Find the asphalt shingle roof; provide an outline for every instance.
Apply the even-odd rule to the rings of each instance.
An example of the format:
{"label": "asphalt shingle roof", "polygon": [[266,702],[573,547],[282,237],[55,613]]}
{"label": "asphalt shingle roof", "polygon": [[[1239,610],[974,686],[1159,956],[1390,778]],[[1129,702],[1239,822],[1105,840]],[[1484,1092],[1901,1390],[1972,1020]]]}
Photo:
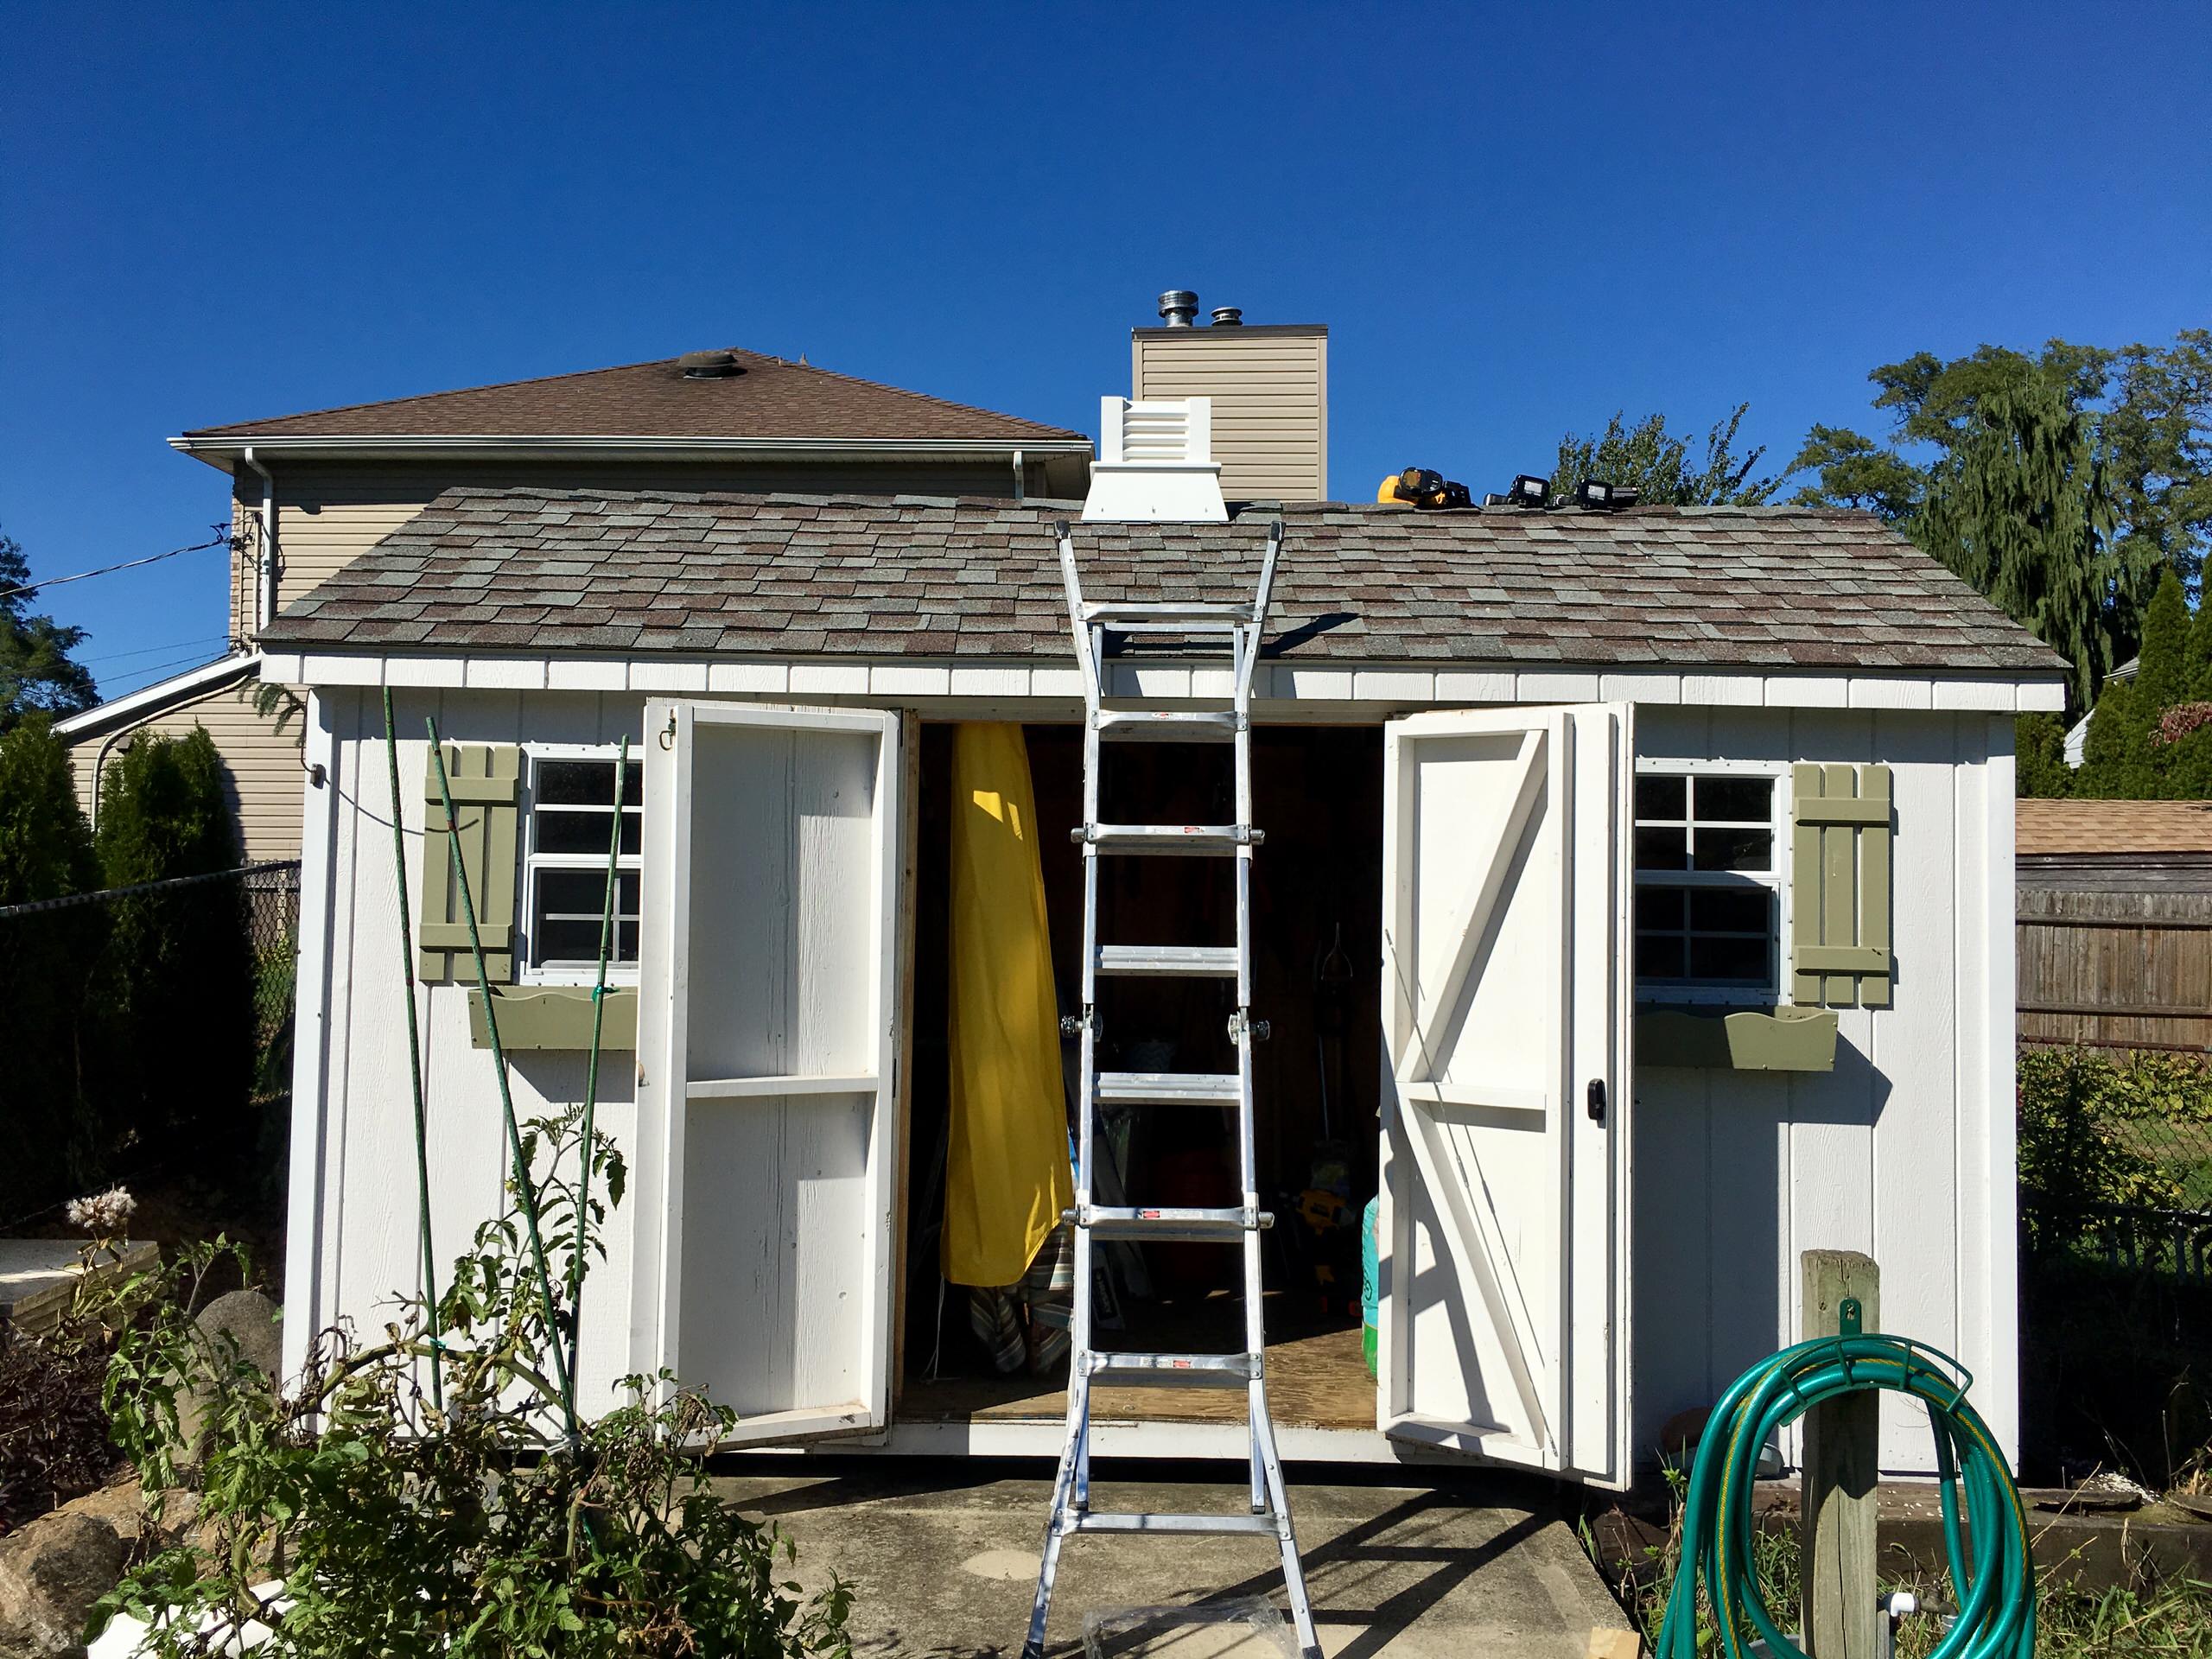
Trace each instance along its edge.
{"label": "asphalt shingle roof", "polygon": [[2212,802],[2138,801],[2023,798],[2016,802],[2016,850],[2020,856],[2108,855],[2115,856],[2185,854],[2212,855]]}
{"label": "asphalt shingle roof", "polygon": [[1088,442],[1083,435],[744,350],[731,350],[742,372],[723,378],[687,378],[675,359],[385,401],[203,429],[185,434],[188,438],[548,436],[786,439]]}
{"label": "asphalt shingle roof", "polygon": [[[1087,597],[1137,600],[1249,598],[1271,518],[1286,524],[1271,649],[1294,660],[1910,670],[2056,675],[2061,660],[1955,576],[1867,514],[1802,509],[1652,509],[1617,515],[1484,510],[1433,513],[1337,503],[1249,506],[1228,524],[1079,524],[1076,532]],[[1073,505],[923,498],[454,489],[289,609],[262,636],[270,646],[952,658],[1065,658],[1066,619],[1052,524],[1075,518]]]}

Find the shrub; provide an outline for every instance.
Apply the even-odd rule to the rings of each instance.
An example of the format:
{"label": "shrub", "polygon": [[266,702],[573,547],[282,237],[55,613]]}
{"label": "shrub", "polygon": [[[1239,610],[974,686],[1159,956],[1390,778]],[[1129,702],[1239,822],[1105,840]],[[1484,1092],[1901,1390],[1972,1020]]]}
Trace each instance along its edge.
{"label": "shrub", "polygon": [[[543,1277],[516,1209],[480,1228],[435,1311],[418,1296],[370,1344],[334,1329],[314,1343],[300,1383],[284,1391],[186,1317],[180,1281],[204,1272],[222,1248],[204,1246],[130,1293],[145,1312],[118,1351],[105,1392],[118,1433],[156,1500],[187,1480],[198,1487],[197,1534],[141,1560],[101,1605],[101,1618],[126,1611],[154,1625],[153,1649],[166,1658],[214,1651],[251,1619],[273,1630],[265,1654],[327,1659],[435,1653],[470,1659],[534,1653],[590,1659],[698,1654],[748,1659],[848,1653],[842,1584],[810,1598],[780,1573],[792,1550],[772,1525],[756,1524],[715,1500],[694,1448],[725,1436],[734,1414],[662,1377],[626,1379],[627,1403],[591,1422],[574,1422],[557,1376],[597,1224],[621,1192],[622,1163],[601,1136],[592,1184],[556,1178],[579,1157],[582,1129],[575,1114],[527,1128],[524,1167],[544,1167],[545,1179],[509,1188],[518,1206],[537,1201],[547,1249],[560,1265]],[[188,1398],[210,1428],[195,1470]]]}
{"label": "shrub", "polygon": [[2212,1166],[2212,1076],[2202,1064],[2178,1054],[2134,1054],[2125,1066],[2088,1050],[2027,1047],[2018,1059],[2018,1176],[2023,1197],[2062,1213],[2100,1204],[2169,1208],[2212,1200],[2207,1188],[2208,1166]]}
{"label": "shrub", "polygon": [[2065,760],[2066,725],[2057,715],[2048,713],[2034,713],[2019,716],[2016,722],[2016,794],[2024,798],[2063,798],[2072,794],[2075,775]]}

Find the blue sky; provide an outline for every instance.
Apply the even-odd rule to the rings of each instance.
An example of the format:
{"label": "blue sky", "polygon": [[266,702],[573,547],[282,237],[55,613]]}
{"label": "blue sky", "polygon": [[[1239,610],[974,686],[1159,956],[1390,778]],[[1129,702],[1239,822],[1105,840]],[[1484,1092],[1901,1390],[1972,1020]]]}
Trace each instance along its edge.
{"label": "blue sky", "polygon": [[[1418,462],[1484,488],[1548,462],[1560,432],[1656,409],[1698,430],[1748,398],[1747,433],[1784,461],[1813,421],[1868,425],[1866,370],[1909,353],[2065,337],[2116,345],[2212,321],[2212,130],[2202,99],[2212,10],[2199,4],[1464,8],[1028,6],[450,8],[114,7],[16,4],[0,24],[0,522],[48,576],[200,541],[225,511],[225,480],[162,442],[184,428],[738,344],[1090,431],[1102,392],[1127,392],[1127,332],[1172,285],[1264,321],[1330,325],[1333,493],[1366,498],[1382,473]],[[44,606],[93,632],[83,653],[112,692],[220,650],[223,555],[212,551],[49,591]]]}

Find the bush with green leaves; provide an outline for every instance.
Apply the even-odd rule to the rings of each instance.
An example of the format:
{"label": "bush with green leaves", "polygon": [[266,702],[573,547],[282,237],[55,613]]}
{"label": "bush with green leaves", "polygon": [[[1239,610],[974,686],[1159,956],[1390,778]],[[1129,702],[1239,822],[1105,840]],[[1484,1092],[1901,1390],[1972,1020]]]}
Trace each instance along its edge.
{"label": "bush with green leaves", "polygon": [[2177,1208],[2212,1205],[2212,1069],[2187,1056],[2152,1052],[2133,1055],[2125,1065],[2087,1048],[2024,1047],[2018,1058],[2018,1178],[2023,1198],[2059,1216],[2103,1205]]}
{"label": "bush with green leaves", "polygon": [[[687,1656],[769,1659],[848,1654],[844,1585],[809,1596],[788,1575],[789,1541],[715,1499],[697,1452],[726,1436],[734,1414],[664,1375],[625,1379],[626,1403],[591,1421],[577,1418],[568,1387],[577,1310],[606,1213],[620,1198],[624,1166],[613,1144],[594,1132],[592,1169],[582,1171],[581,1112],[524,1129],[522,1168],[542,1173],[511,1184],[508,1213],[482,1225],[436,1301],[410,1298],[374,1341],[334,1328],[315,1339],[299,1381],[283,1389],[189,1317],[190,1283],[225,1247],[204,1246],[130,1287],[135,1318],[112,1362],[105,1399],[117,1433],[157,1505],[181,1485],[197,1493],[193,1522],[181,1537],[137,1561],[95,1617],[129,1613],[152,1626],[151,1651],[167,1659],[219,1653],[251,1623],[271,1632],[257,1653],[301,1659],[382,1659],[390,1655],[601,1659]],[[545,1255],[531,1249],[526,1217],[534,1210]]]}

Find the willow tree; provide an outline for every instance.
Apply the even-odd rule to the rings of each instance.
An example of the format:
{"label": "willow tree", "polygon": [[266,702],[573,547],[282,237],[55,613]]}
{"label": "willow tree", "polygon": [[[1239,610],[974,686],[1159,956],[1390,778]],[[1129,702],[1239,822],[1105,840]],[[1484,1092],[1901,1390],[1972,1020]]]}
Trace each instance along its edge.
{"label": "willow tree", "polygon": [[2107,546],[2115,522],[2106,469],[2091,419],[2044,378],[2027,378],[1977,399],[1963,433],[1908,528],[1924,548],[2069,661],[2076,706],[2087,706],[2113,660],[2110,613],[2114,588],[2138,586],[2138,573],[2122,571]]}

